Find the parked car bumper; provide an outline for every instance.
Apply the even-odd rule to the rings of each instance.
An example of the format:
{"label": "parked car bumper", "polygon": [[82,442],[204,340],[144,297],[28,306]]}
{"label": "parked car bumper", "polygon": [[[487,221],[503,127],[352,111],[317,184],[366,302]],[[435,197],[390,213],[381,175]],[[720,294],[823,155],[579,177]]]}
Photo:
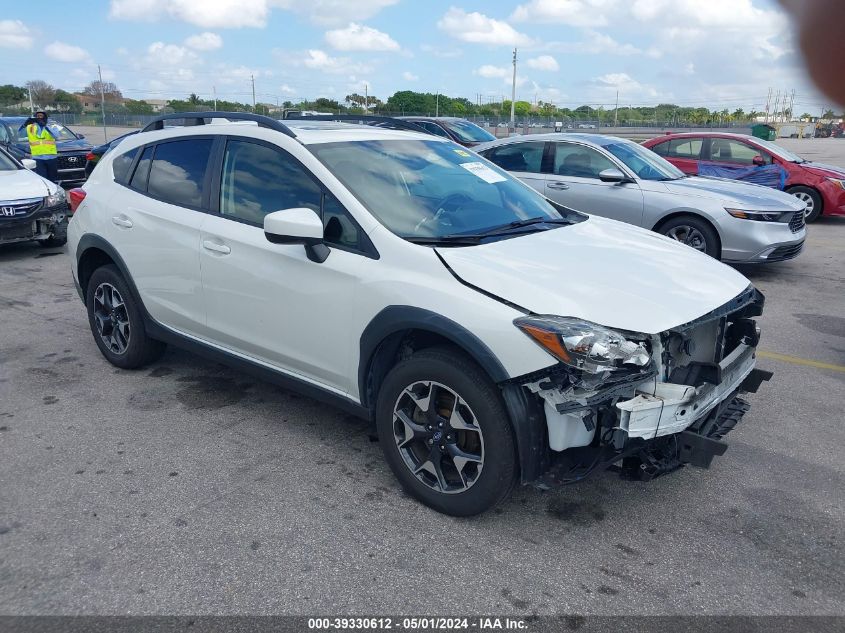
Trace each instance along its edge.
{"label": "parked car bumper", "polygon": [[6,244],[46,239],[52,234],[54,225],[64,221],[68,213],[67,204],[50,208],[39,208],[23,216],[6,219],[0,216],[0,244]]}
{"label": "parked car bumper", "polygon": [[828,181],[823,181],[818,187],[823,198],[823,215],[828,216],[841,216],[845,215],[845,190],[835,184]]}
{"label": "parked car bumper", "polygon": [[806,228],[801,224],[800,229],[794,232],[788,223],[754,221],[742,219],[730,218],[719,227],[722,241],[722,261],[729,263],[767,263],[794,258],[801,252],[806,236]]}

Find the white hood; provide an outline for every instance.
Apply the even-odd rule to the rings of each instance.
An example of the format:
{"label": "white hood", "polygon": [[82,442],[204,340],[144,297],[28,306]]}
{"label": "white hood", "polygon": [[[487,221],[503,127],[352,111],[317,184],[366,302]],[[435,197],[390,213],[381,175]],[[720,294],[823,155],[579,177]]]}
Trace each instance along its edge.
{"label": "white hood", "polygon": [[24,169],[10,171],[0,170],[0,200],[4,202],[25,199],[29,199],[48,196],[51,192],[50,183],[31,171]]}
{"label": "white hood", "polygon": [[460,279],[485,291],[538,314],[578,317],[604,326],[651,334],[661,332],[695,319],[725,304],[749,286],[749,281],[740,273],[710,257],[672,240],[628,224],[592,216],[580,223],[472,247],[438,247],[437,252]]}

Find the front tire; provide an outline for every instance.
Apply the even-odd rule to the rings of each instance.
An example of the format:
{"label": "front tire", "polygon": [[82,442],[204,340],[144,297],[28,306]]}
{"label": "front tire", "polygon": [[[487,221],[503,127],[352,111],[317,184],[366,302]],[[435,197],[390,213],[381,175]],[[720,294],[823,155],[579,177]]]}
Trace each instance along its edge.
{"label": "front tire", "polygon": [[112,364],[123,369],[133,369],[142,367],[159,358],[165,349],[164,343],[150,338],[146,334],[142,314],[124,278],[114,265],[106,265],[95,270],[88,283],[86,291],[86,304],[91,330],[97,345],[103,355]]}
{"label": "front tire", "polygon": [[683,215],[671,219],[658,227],[657,232],[687,245],[716,259],[720,259],[721,251],[718,235],[715,230],[707,221],[692,215]]}
{"label": "front tire", "polygon": [[475,363],[455,350],[441,347],[422,350],[396,365],[386,377],[379,392],[376,413],[378,435],[386,460],[404,489],[421,502],[440,512],[455,516],[472,516],[492,508],[509,494],[517,478],[517,459],[511,424],[498,389]]}
{"label": "front tire", "polygon": [[818,192],[811,188],[803,186],[797,186],[788,190],[788,192],[806,204],[805,215],[805,222],[809,223],[815,221],[822,214],[823,208],[823,202]]}

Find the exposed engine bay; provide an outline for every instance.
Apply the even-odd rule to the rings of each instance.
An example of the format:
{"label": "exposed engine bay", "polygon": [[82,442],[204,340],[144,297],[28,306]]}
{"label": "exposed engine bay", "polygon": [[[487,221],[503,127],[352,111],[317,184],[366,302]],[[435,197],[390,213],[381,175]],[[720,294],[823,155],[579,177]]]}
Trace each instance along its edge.
{"label": "exposed engine bay", "polygon": [[[548,328],[541,318],[528,319],[520,326],[533,338],[559,335],[561,363],[546,371],[523,377],[522,386],[541,400],[548,430],[549,468],[536,484],[547,486],[576,482],[595,470],[614,466],[627,477],[646,480],[670,472],[687,463],[707,468],[713,456],[723,454],[728,446],[720,439],[735,426],[749,407],[737,394],[756,391],[762,381],[770,379],[770,373],[755,369],[755,350],[761,334],[753,318],[761,314],[765,297],[752,286],[728,303],[698,319],[652,336],[628,332],[590,339],[565,319]],[[539,342],[548,349],[551,345],[548,339]]]}

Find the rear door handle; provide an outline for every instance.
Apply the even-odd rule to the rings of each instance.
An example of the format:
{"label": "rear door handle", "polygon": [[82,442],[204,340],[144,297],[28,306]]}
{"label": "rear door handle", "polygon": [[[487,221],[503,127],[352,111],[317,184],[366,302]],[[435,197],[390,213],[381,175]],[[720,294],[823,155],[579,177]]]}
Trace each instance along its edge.
{"label": "rear door handle", "polygon": [[208,240],[204,240],[202,244],[204,248],[210,251],[226,255],[231,253],[231,248],[223,244],[221,244]]}
{"label": "rear door handle", "polygon": [[569,185],[563,182],[557,181],[553,181],[546,184],[550,189],[565,190],[570,189]]}
{"label": "rear door handle", "polygon": [[126,228],[133,228],[133,222],[124,216],[113,216],[112,221],[115,225]]}

